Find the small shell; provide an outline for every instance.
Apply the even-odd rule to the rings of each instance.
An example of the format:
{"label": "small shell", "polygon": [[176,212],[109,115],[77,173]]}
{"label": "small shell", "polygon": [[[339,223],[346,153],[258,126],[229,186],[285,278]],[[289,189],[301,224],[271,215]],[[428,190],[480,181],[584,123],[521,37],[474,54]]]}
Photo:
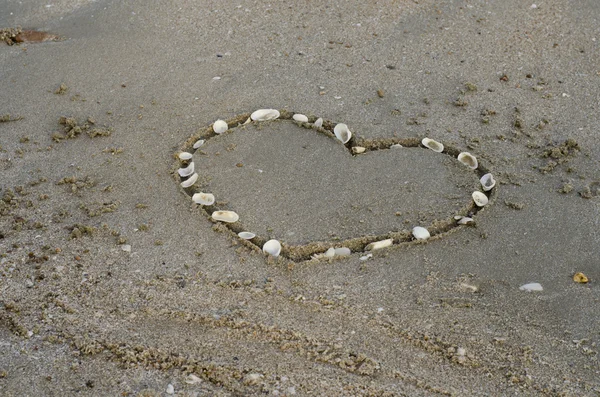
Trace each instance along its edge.
{"label": "small shell", "polygon": [[334,133],[338,140],[345,144],[346,143],[351,139],[352,134],[348,128],[347,124],[339,123],[334,128]]}
{"label": "small shell", "polygon": [[323,119],[322,118],[318,118],[314,123],[314,126],[318,127],[322,127],[323,123]]}
{"label": "small shell", "polygon": [[458,218],[457,223],[461,225],[465,225],[471,223],[475,222],[474,221],[473,219],[469,217],[466,217],[462,216],[464,217],[459,217],[459,220]]}
{"label": "small shell", "polygon": [[226,131],[228,130],[228,126],[227,122],[224,121],[219,119],[213,123],[213,131],[217,134],[221,134]]}
{"label": "small shell", "polygon": [[272,120],[276,119],[280,117],[280,113],[278,110],[274,109],[259,109],[251,114],[251,119],[255,121],[263,121]]}
{"label": "small shell", "polygon": [[338,247],[340,248],[335,248],[335,256],[347,256],[351,254],[351,250],[349,248],[345,247]]}
{"label": "small shell", "polygon": [[210,205],[214,204],[215,200],[215,196],[213,194],[200,192],[196,193],[192,196],[192,200],[196,203],[202,205]]}
{"label": "small shell", "polygon": [[180,152],[178,156],[180,160],[185,161],[189,160],[193,157],[191,153],[185,152]]}
{"label": "small shell", "polygon": [[251,123],[252,119],[250,117],[241,125],[247,125],[247,124]]}
{"label": "small shell", "polygon": [[253,233],[245,231],[238,233],[238,236],[243,239],[248,240],[252,239],[257,236]]}
{"label": "small shell", "polygon": [[520,290],[523,291],[527,291],[529,292],[534,291],[543,291],[543,288],[541,284],[537,283],[529,283],[519,287]]}
{"label": "small shell", "polygon": [[387,239],[368,244],[365,249],[368,250],[375,250],[391,246],[393,243],[393,239]]}
{"label": "small shell", "polygon": [[399,148],[403,148],[404,147],[400,144],[394,144],[389,147],[395,149]]}
{"label": "small shell", "polygon": [[369,253],[369,254],[362,256],[359,258],[361,261],[365,261],[373,257],[373,254]]}
{"label": "small shell", "polygon": [[205,142],[205,140],[201,139],[197,141],[196,141],[193,146],[193,149],[197,149],[202,146]]}
{"label": "small shell", "polygon": [[194,174],[184,181],[180,183],[181,187],[186,188],[188,188],[192,186],[198,179],[198,175],[199,174],[195,173]]}
{"label": "small shell", "polygon": [[274,257],[280,256],[279,255],[281,251],[281,245],[279,241],[277,240],[273,239],[268,241],[263,245],[263,252]]}
{"label": "small shell", "polygon": [[418,240],[424,240],[428,239],[431,235],[427,229],[423,227],[418,226],[413,228],[412,233],[414,237]]}
{"label": "small shell", "polygon": [[483,193],[478,191],[472,192],[472,196],[473,200],[477,206],[482,207],[486,205],[489,201],[488,197]]}
{"label": "small shell", "polygon": [[300,122],[308,122],[308,117],[306,115],[300,114],[294,114],[292,118],[293,118],[293,120]]}
{"label": "small shell", "polygon": [[240,216],[236,213],[232,211],[216,211],[212,213],[211,217],[215,220],[224,222],[229,223],[233,223],[238,221]]}
{"label": "small shell", "polygon": [[190,176],[193,172],[194,174],[195,167],[194,162],[191,162],[187,167],[178,169],[178,172],[181,177],[185,177]]}
{"label": "small shell", "polygon": [[482,187],[484,191],[488,191],[495,187],[496,183],[496,182],[491,173],[486,173],[488,174],[483,175],[480,180]]}
{"label": "small shell", "polygon": [[460,162],[468,167],[473,170],[478,168],[478,162],[475,156],[474,156],[468,152],[461,152],[457,157]]}
{"label": "small shell", "polygon": [[331,258],[331,257],[335,256],[335,248],[331,247],[322,255],[327,258]]}
{"label": "small shell", "polygon": [[444,149],[444,145],[441,143],[429,138],[423,138],[422,142],[421,143],[426,147],[436,152],[441,153]]}
{"label": "small shell", "polygon": [[360,154],[365,152],[366,151],[366,147],[356,146],[351,148],[353,154]]}

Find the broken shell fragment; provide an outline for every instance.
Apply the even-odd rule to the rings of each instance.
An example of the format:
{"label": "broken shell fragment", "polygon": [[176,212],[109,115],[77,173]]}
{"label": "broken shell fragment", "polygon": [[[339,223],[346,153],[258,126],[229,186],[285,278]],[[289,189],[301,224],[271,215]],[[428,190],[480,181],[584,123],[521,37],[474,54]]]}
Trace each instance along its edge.
{"label": "broken shell fragment", "polygon": [[399,148],[403,148],[404,147],[400,144],[394,144],[389,147],[395,149]]}
{"label": "broken shell fragment", "polygon": [[187,167],[178,169],[178,173],[181,177],[185,177],[190,176],[193,172],[194,174],[195,167],[194,162],[191,162]]}
{"label": "broken shell fragment", "polygon": [[541,284],[537,283],[529,283],[519,287],[520,290],[522,291],[526,291],[530,292],[535,291],[543,291],[543,288]]}
{"label": "broken shell fragment", "polygon": [[459,217],[459,220],[458,218],[457,222],[459,225],[464,225],[475,222],[474,221],[473,218],[462,216],[464,217]]}
{"label": "broken shell fragment", "polygon": [[457,157],[460,162],[468,167],[473,170],[478,168],[478,162],[475,156],[474,156],[468,152],[461,152]]}
{"label": "broken shell fragment", "polygon": [[221,134],[226,131],[228,130],[228,126],[227,122],[224,121],[219,119],[213,123],[213,131],[217,134]]}
{"label": "broken shell fragment", "polygon": [[414,227],[412,233],[414,237],[418,240],[425,240],[432,236],[430,234],[427,229],[423,227],[417,226],[418,227]]}
{"label": "broken shell fragment", "polygon": [[365,152],[367,148],[359,146],[355,146],[351,148],[353,154],[360,154]]}
{"label": "broken shell fragment", "polygon": [[202,146],[205,142],[205,140],[201,139],[197,141],[196,141],[193,146],[193,149],[197,149]]}
{"label": "broken shell fragment", "polygon": [[376,250],[391,246],[393,243],[393,239],[388,239],[384,240],[378,241],[368,244],[365,249],[368,250]]}
{"label": "broken shell fragment", "polygon": [[314,123],[314,126],[318,127],[322,127],[323,123],[323,119],[322,118],[318,118]]}
{"label": "broken shell fragment", "polygon": [[216,211],[212,213],[211,217],[215,220],[224,222],[229,223],[233,223],[238,221],[240,216],[236,213],[232,211],[227,211],[221,210],[223,211]]}
{"label": "broken shell fragment", "polygon": [[196,203],[202,205],[210,205],[214,204],[215,200],[215,196],[213,194],[200,192],[196,193],[192,196],[192,200]]}
{"label": "broken shell fragment", "polygon": [[280,256],[279,255],[281,251],[281,245],[279,241],[274,239],[272,239],[268,241],[263,245],[263,252],[274,257]]}
{"label": "broken shell fragment", "polygon": [[327,258],[331,258],[331,257],[335,256],[335,248],[331,247],[322,255]]}
{"label": "broken shell fragment", "polygon": [[191,153],[185,152],[180,152],[178,156],[180,160],[185,161],[189,160],[193,157]]}
{"label": "broken shell fragment", "polygon": [[195,173],[194,174],[184,181],[183,181],[180,183],[181,187],[186,188],[188,188],[192,186],[198,179],[198,175],[199,174]]}
{"label": "broken shell fragment", "polygon": [[436,152],[441,153],[444,149],[444,145],[441,143],[429,138],[424,138],[421,142],[424,146]]}
{"label": "broken shell fragment", "polygon": [[280,117],[280,113],[278,110],[274,109],[260,109],[253,112],[250,116],[252,120],[257,121],[265,121],[272,120],[276,119]]}
{"label": "broken shell fragment", "polygon": [[587,276],[583,273],[581,272],[577,272],[573,277],[573,281],[577,283],[581,283],[584,284],[589,282],[589,280]]}
{"label": "broken shell fragment", "polygon": [[335,256],[347,256],[351,254],[351,250],[349,248],[345,247],[334,248],[335,254]]}
{"label": "broken shell fragment", "polygon": [[293,120],[300,122],[308,122],[308,117],[306,115],[300,114],[294,114],[292,118],[293,118]]}
{"label": "broken shell fragment", "polygon": [[238,236],[243,239],[248,240],[252,239],[257,236],[255,234],[251,232],[244,231],[239,233],[238,232]]}
{"label": "broken shell fragment", "polygon": [[486,173],[488,174],[483,175],[480,180],[482,187],[484,191],[488,191],[492,189],[496,184],[496,182],[491,173]]}
{"label": "broken shell fragment", "polygon": [[339,123],[334,128],[334,133],[338,140],[345,144],[351,139],[352,134],[348,128],[347,124]]}
{"label": "broken shell fragment", "polygon": [[488,204],[489,200],[487,196],[483,193],[478,191],[472,192],[472,196],[473,200],[477,206],[482,207]]}

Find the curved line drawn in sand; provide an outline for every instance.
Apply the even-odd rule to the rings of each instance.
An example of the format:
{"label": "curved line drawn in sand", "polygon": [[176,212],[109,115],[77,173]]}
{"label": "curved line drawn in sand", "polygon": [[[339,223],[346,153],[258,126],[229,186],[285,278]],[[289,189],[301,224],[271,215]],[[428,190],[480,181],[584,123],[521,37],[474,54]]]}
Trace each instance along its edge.
{"label": "curved line drawn in sand", "polygon": [[[219,211],[231,212],[218,206],[218,201],[206,205],[198,204],[200,210],[209,220],[215,223],[214,230],[228,233],[246,247],[257,252],[264,253],[269,260],[287,260],[292,263],[314,260],[341,258],[347,256],[348,252],[365,254],[379,247],[392,248],[421,243],[425,240],[444,236],[453,231],[474,222],[476,216],[494,201],[497,194],[497,187],[479,186],[474,188],[477,196],[484,196],[488,199],[483,207],[473,201],[474,196],[466,198],[466,204],[451,219],[439,219],[426,226],[420,225],[419,231],[409,230],[395,231],[377,235],[358,236],[339,241],[314,241],[301,245],[289,245],[282,241],[280,253],[274,256],[262,251],[265,244],[272,239],[257,235],[249,239],[243,238],[248,231],[234,212],[232,221],[221,221],[214,219],[213,214]],[[394,150],[398,147],[420,150],[431,150],[428,144],[428,139],[410,138],[392,138],[366,139],[355,135],[340,137],[334,132],[335,126],[340,124],[312,116],[294,117],[299,114],[283,110],[279,112],[278,116],[260,120],[253,120],[250,113],[242,114],[226,121],[228,128],[227,133],[235,132],[236,128],[250,124],[281,122],[293,123],[301,127],[316,131],[329,137],[337,144],[343,144],[351,156],[359,156],[366,152],[384,150]],[[177,162],[173,172],[183,192],[191,198],[202,191],[196,185],[198,173],[181,171],[193,169],[193,152],[197,151],[207,140],[225,132],[217,128],[221,132],[217,134],[211,124],[195,133],[182,144],[176,154]],[[440,146],[444,149],[435,151],[459,161],[458,157],[465,152],[446,144]],[[491,172],[479,160],[475,167],[465,166],[464,172],[474,172],[480,179]],[[428,231],[430,236],[422,237],[422,226]],[[367,255],[360,258],[366,259]]]}

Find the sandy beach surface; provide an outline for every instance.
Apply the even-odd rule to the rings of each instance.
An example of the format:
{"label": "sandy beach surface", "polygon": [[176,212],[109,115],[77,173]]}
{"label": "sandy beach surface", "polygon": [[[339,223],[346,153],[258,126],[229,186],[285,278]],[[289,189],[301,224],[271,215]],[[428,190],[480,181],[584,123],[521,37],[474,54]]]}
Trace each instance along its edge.
{"label": "sandy beach surface", "polygon": [[[600,396],[600,3],[596,0],[467,0],[297,1],[198,1],[29,0],[0,2],[0,87],[0,396]],[[180,188],[177,153],[190,150],[199,181],[190,189]],[[479,210],[470,199],[484,169],[498,181],[486,206]],[[282,118],[240,126],[252,111],[263,108],[279,109]],[[19,28],[56,34],[44,42],[15,42]],[[209,217],[213,209],[236,211],[241,220],[228,226]],[[330,132],[336,123],[346,123],[354,135],[345,148]],[[281,257],[263,255],[261,245],[270,238],[283,242]],[[214,193],[217,203],[204,209],[189,196],[200,191]],[[480,163],[475,172],[456,160],[457,152],[473,153]],[[350,256],[318,259],[330,247],[350,247]],[[230,131],[214,137],[210,128],[215,119],[229,120]],[[414,226],[426,226],[434,236],[415,242],[410,233]],[[426,136],[447,146],[438,154],[418,144]],[[367,252],[367,243],[392,237],[392,247]],[[302,125],[288,119],[294,112],[308,115],[310,123]],[[458,226],[453,215],[473,215],[474,223]],[[258,234],[250,243],[235,236],[242,229]],[[527,283],[540,283],[542,291],[521,291]],[[209,138],[196,152],[189,146],[202,137]],[[318,116],[324,119],[324,129],[311,128]],[[351,156],[355,146],[365,146],[366,152]]]}

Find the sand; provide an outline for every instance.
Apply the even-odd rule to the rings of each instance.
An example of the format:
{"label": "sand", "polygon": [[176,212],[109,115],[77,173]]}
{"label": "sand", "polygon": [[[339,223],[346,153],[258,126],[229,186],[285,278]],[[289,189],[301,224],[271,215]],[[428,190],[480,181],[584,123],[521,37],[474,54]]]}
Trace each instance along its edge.
{"label": "sand", "polygon": [[[254,395],[305,396],[600,396],[598,352],[600,341],[600,155],[598,109],[600,105],[599,4],[596,0],[501,1],[253,2],[56,1],[48,4],[30,1],[0,3],[0,28],[46,31],[62,39],[0,46],[0,394],[4,396],[161,396],[250,396]],[[209,219],[180,187],[175,154],[186,141],[219,119],[231,119],[260,108],[275,108],[346,123],[357,138],[369,140],[431,138],[473,154],[499,181],[491,203],[475,215],[475,226],[453,228],[426,242],[399,244],[362,261],[363,251],[335,261],[271,260]],[[207,143],[207,155],[195,154],[203,185],[230,197],[216,197],[265,237],[280,238],[284,246],[398,232],[451,216],[469,204],[469,192],[477,187],[473,173],[447,156],[413,147],[397,152],[372,151],[352,158],[333,138],[298,134],[276,122],[256,127],[255,139],[238,131]],[[544,291],[526,293],[518,288],[535,281]],[[574,282],[577,271],[587,275],[588,284]]]}

